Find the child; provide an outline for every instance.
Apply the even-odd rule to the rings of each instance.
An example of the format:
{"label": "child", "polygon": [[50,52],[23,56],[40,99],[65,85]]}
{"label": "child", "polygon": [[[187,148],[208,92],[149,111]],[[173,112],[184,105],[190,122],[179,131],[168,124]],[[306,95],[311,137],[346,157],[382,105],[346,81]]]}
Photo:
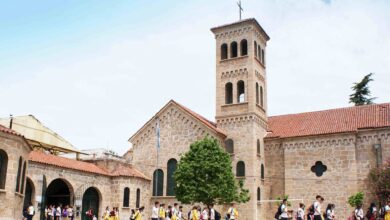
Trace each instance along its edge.
{"label": "child", "polygon": [[305,216],[304,210],[305,206],[302,202],[301,204],[300,202],[299,207],[297,211],[297,220],[304,220],[304,214]]}

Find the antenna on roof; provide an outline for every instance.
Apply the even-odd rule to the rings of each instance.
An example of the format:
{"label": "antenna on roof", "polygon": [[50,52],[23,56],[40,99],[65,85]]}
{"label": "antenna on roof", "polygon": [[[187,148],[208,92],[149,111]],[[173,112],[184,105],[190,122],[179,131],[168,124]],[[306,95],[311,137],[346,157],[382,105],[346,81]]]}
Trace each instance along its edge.
{"label": "antenna on roof", "polygon": [[10,114],[10,119],[9,128],[12,129],[13,120],[13,116],[14,115]]}

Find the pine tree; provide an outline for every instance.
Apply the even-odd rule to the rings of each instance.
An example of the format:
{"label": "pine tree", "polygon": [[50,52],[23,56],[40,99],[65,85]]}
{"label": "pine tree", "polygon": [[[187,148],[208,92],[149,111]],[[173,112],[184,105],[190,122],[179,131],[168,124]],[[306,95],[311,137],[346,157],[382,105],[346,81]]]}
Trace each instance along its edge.
{"label": "pine tree", "polygon": [[372,78],[373,73],[371,73],[367,75],[359,82],[358,83],[354,83],[352,87],[351,87],[354,92],[355,93],[351,94],[349,100],[350,100],[349,103],[354,103],[355,106],[373,104],[374,97],[370,97],[371,93],[369,89],[368,83],[374,80]]}
{"label": "pine tree", "polygon": [[176,184],[175,191],[177,199],[185,204],[196,203],[202,203],[206,205],[236,202],[240,203],[249,201],[249,191],[243,188],[243,182],[235,179],[232,169],[230,155],[223,150],[216,139],[206,137],[206,138],[191,144],[190,149],[188,152],[181,156],[177,169],[174,174]]}

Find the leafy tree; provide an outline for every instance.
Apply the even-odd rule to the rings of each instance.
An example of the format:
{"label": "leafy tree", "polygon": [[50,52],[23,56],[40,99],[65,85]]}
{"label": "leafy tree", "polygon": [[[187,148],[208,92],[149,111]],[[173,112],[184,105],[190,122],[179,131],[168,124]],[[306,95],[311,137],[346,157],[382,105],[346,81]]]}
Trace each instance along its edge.
{"label": "leafy tree", "polygon": [[369,180],[370,188],[372,191],[377,197],[380,201],[385,202],[389,197],[390,199],[390,160],[388,160],[382,167],[376,168],[371,170],[369,174]]}
{"label": "leafy tree", "polygon": [[363,192],[359,192],[354,195],[350,196],[348,199],[348,203],[349,203],[351,207],[357,207],[358,205],[362,205],[363,203],[364,198],[364,194]]}
{"label": "leafy tree", "polygon": [[368,105],[373,103],[374,97],[370,97],[371,93],[369,89],[368,83],[374,80],[372,78],[373,73],[369,73],[371,74],[366,75],[360,82],[354,83],[352,87],[351,87],[354,92],[355,93],[351,94],[349,100],[350,100],[349,103],[353,103],[356,105],[354,106],[364,105]]}
{"label": "leafy tree", "polygon": [[175,191],[177,199],[183,203],[187,204],[194,203],[202,203],[207,205],[214,204],[219,204],[235,202],[241,203],[249,201],[249,191],[243,188],[243,181],[236,181],[232,169],[230,155],[223,150],[216,139],[207,137],[190,145],[190,151],[181,156],[181,157],[174,175],[175,183],[176,181]]}
{"label": "leafy tree", "polygon": [[[282,195],[284,196],[279,196],[275,199],[278,200],[288,199],[287,200],[287,206],[290,207],[291,206],[291,202],[288,200],[289,196],[290,195]],[[282,201],[279,201],[275,203],[278,205],[279,207],[282,203]]]}

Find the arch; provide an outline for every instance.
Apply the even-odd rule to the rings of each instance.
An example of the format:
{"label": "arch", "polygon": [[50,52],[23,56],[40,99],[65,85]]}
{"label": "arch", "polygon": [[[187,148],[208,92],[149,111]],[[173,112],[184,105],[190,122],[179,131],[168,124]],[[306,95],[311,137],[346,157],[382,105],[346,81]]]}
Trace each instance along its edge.
{"label": "arch", "polygon": [[62,204],[63,205],[73,205],[73,198],[74,196],[73,191],[74,193],[73,188],[70,183],[66,180],[61,178],[57,178],[57,179],[52,180],[46,189],[46,204],[49,205],[49,204],[56,205]]}
{"label": "arch", "polygon": [[258,56],[257,51],[257,43],[258,42],[254,41],[254,56],[257,57]]}
{"label": "arch", "polygon": [[228,57],[228,45],[224,43],[224,44],[221,45],[221,60],[227,59]]}
{"label": "arch", "polygon": [[227,153],[233,154],[234,152],[234,141],[231,139],[227,139],[225,142],[225,149]]}
{"label": "arch", "polygon": [[177,160],[173,158],[169,160],[168,159],[167,168],[167,196],[174,196],[175,194],[174,189],[175,185],[175,181],[173,177],[174,172],[176,171],[177,165]]}
{"label": "arch", "polygon": [[245,102],[245,85],[244,81],[241,80],[237,82],[237,102],[240,103]]}
{"label": "arch", "polygon": [[229,82],[225,84],[225,104],[232,104],[233,102],[233,84],[230,82]]}
{"label": "arch", "polygon": [[160,169],[158,169],[154,171],[153,176],[153,196],[163,196],[164,180],[164,172]]}
{"label": "arch", "polygon": [[264,164],[261,164],[261,179],[264,179],[265,175],[264,166]]}
{"label": "arch", "polygon": [[139,208],[140,206],[141,192],[139,188],[138,188],[136,192],[136,208]]}
{"label": "arch", "polygon": [[15,192],[19,192],[21,191],[20,188],[21,188],[20,186],[20,182],[22,167],[23,162],[22,157],[19,157],[18,169],[17,174],[16,185]]}
{"label": "arch", "polygon": [[260,86],[260,106],[263,107],[264,107],[264,99],[263,88],[264,87]]}
{"label": "arch", "polygon": [[89,209],[93,209],[92,210],[93,215],[100,216],[99,213],[99,207],[101,198],[100,196],[100,192],[94,187],[89,187],[84,193],[82,199],[82,212],[81,219],[84,220],[89,220],[89,218],[86,214],[86,213]]}
{"label": "arch", "polygon": [[6,178],[7,174],[8,158],[8,157],[7,153],[3,150],[0,149],[0,189],[5,189]]}
{"label": "arch", "polygon": [[24,161],[23,166],[22,176],[21,181],[21,186],[20,193],[23,194],[24,192],[25,181],[27,180],[25,180],[26,174],[26,170],[27,168],[26,161]]}
{"label": "arch", "polygon": [[256,104],[259,104],[259,86],[257,82],[256,82],[255,86],[256,94]]}
{"label": "arch", "polygon": [[257,201],[260,201],[261,199],[261,190],[259,186],[257,189]]}
{"label": "arch", "polygon": [[236,171],[236,176],[239,177],[245,177],[245,163],[243,161],[239,161],[237,164]]}
{"label": "arch", "polygon": [[230,52],[231,50],[230,58],[233,58],[238,56],[237,46],[238,48],[237,42],[233,41],[230,45]]}
{"label": "arch", "polygon": [[240,50],[241,54],[239,55],[244,56],[248,54],[248,50],[247,41],[248,40],[245,39],[241,40],[240,45]]}
{"label": "arch", "polygon": [[24,199],[24,206],[22,207],[28,207],[29,203],[34,204],[35,192],[35,187],[32,180],[31,179],[27,177],[26,180],[26,185]]}
{"label": "arch", "polygon": [[261,144],[259,139],[257,139],[257,154],[260,155],[261,153]]}
{"label": "arch", "polygon": [[261,60],[264,65],[265,63],[265,53],[263,48],[261,51]]}
{"label": "arch", "polygon": [[124,188],[123,201],[123,207],[129,207],[130,193],[130,189],[127,187]]}

